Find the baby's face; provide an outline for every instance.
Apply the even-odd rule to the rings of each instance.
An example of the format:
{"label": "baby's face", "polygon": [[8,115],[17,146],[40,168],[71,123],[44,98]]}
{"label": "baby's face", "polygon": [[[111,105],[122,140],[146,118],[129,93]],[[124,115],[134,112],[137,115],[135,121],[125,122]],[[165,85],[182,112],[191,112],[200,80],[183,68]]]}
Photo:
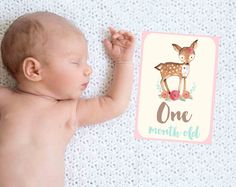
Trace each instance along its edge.
{"label": "baby's face", "polygon": [[85,39],[80,32],[76,33],[68,34],[61,37],[55,36],[51,36],[49,40],[46,45],[46,59],[47,65],[45,65],[43,73],[44,80],[43,80],[48,90],[49,90],[60,99],[74,99],[79,98],[82,93],[86,88],[88,84],[92,70],[87,63],[88,54],[87,43]]}

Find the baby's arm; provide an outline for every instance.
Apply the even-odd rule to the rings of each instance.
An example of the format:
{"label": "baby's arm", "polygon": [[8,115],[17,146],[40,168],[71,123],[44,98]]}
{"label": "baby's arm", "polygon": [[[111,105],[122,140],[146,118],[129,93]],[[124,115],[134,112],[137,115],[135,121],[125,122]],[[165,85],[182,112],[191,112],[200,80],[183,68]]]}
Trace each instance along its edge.
{"label": "baby's arm", "polygon": [[111,40],[104,40],[104,45],[109,56],[110,55],[115,64],[113,80],[112,84],[106,96],[103,96],[90,99],[79,99],[77,106],[77,110],[78,122],[79,126],[91,124],[100,123],[113,118],[121,114],[127,107],[129,103],[132,88],[133,76],[133,68],[132,59],[134,47],[134,37],[131,33],[123,31],[116,32],[114,29],[110,28],[111,36]]}

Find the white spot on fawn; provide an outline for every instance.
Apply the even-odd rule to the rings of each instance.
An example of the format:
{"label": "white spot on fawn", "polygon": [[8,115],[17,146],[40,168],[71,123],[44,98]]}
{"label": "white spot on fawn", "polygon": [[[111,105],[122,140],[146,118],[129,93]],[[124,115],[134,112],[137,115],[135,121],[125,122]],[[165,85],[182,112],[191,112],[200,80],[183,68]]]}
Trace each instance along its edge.
{"label": "white spot on fawn", "polygon": [[187,77],[189,73],[190,67],[189,65],[183,65],[182,68],[182,75],[183,77]]}

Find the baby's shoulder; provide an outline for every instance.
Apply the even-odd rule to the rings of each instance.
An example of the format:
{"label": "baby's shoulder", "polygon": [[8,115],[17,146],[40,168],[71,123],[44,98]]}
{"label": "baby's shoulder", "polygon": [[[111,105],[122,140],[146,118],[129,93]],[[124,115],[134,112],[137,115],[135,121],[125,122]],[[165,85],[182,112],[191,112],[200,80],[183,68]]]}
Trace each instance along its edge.
{"label": "baby's shoulder", "polygon": [[0,102],[3,100],[5,100],[3,99],[9,96],[12,95],[13,91],[9,88],[2,86],[0,86]]}
{"label": "baby's shoulder", "polygon": [[8,99],[12,94],[12,90],[11,89],[6,87],[0,86],[0,107],[1,109],[6,102],[6,101],[10,100]]}
{"label": "baby's shoulder", "polygon": [[2,91],[3,90],[7,90],[11,91],[11,89],[2,85],[0,85],[0,90]]}
{"label": "baby's shoulder", "polygon": [[6,104],[10,101],[12,100],[13,92],[14,91],[9,88],[2,86],[0,86],[0,106],[2,109],[2,106]]}

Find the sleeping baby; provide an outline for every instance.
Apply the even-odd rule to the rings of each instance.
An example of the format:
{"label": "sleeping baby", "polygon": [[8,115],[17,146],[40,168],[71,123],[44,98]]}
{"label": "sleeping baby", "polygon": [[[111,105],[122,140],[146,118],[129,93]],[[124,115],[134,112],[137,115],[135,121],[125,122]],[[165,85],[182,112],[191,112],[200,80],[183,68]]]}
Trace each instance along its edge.
{"label": "sleeping baby", "polygon": [[88,53],[87,42],[82,32],[67,20],[61,16],[48,12],[37,12],[21,16],[14,21],[7,30],[4,36],[1,44],[2,62],[8,71],[16,81],[17,85],[14,89],[4,87],[0,87],[0,187],[64,187],[64,155],[66,147],[76,130],[80,127],[86,125],[100,123],[116,117],[125,111],[129,103],[131,93],[133,76],[133,70],[132,59],[134,47],[134,36],[129,32],[121,30],[117,31],[113,28],[109,28],[111,37],[103,41],[107,53],[112,59],[114,66],[113,81],[106,95],[93,98],[85,99],[79,98],[84,90],[88,87],[92,69],[87,63]]}

